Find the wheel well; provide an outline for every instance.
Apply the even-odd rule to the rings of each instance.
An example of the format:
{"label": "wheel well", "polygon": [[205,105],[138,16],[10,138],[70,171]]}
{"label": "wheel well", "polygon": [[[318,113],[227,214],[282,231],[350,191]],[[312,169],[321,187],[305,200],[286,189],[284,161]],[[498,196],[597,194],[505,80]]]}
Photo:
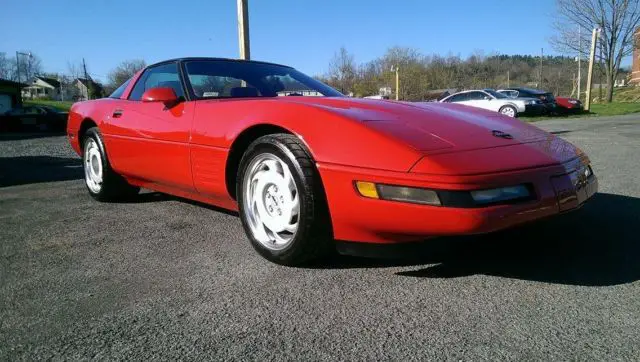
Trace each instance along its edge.
{"label": "wheel well", "polygon": [[87,130],[93,127],[97,127],[97,125],[93,120],[89,118],[85,118],[82,122],[77,136],[78,138],[79,143],[81,150],[84,145],[83,142]]}
{"label": "wheel well", "polygon": [[240,133],[231,146],[227,160],[225,170],[225,177],[226,187],[229,194],[235,201],[236,197],[236,181],[238,170],[243,154],[251,143],[260,137],[270,134],[281,133],[291,134],[291,132],[281,127],[268,124],[254,125]]}

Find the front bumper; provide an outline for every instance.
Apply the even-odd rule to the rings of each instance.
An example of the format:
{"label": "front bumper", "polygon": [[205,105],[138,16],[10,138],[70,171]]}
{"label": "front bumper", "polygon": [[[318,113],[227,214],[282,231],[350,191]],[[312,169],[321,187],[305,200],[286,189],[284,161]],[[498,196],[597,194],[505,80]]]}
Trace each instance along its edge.
{"label": "front bumper", "polygon": [[[429,237],[453,235],[465,235],[492,232],[578,208],[597,191],[597,179],[593,175],[587,180],[579,179],[577,185],[575,176],[584,164],[584,160],[577,159],[565,164],[533,169],[484,175],[462,176],[440,176],[382,171],[319,163],[318,168],[321,174],[328,201],[335,238],[339,240],[375,243],[392,243],[422,240]],[[359,195],[353,186],[355,180],[426,188],[438,190],[474,190],[529,183],[535,191],[535,199],[518,203],[472,208],[459,208],[422,205],[366,198]]]}
{"label": "front bumper", "polygon": [[524,115],[531,116],[543,115],[549,112],[548,108],[543,104],[535,104],[533,105],[526,105],[525,108]]}

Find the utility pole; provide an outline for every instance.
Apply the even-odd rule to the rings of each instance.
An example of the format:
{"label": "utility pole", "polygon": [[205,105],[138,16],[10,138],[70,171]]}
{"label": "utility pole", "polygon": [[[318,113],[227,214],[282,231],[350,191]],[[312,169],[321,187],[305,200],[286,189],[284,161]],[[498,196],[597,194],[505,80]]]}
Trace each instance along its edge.
{"label": "utility pole", "polygon": [[392,72],[395,71],[395,75],[396,95],[395,97],[397,102],[399,99],[399,94],[400,90],[399,85],[399,67],[397,66],[392,66],[391,69]]}
{"label": "utility pole", "polygon": [[238,33],[239,43],[239,51],[241,59],[250,60],[250,45],[249,30],[248,7],[248,0],[237,0]]}
{"label": "utility pole", "polygon": [[587,80],[584,110],[589,112],[591,101],[591,97],[592,77],[594,60],[595,56],[596,44],[598,36],[600,32],[600,28],[594,28],[592,34],[589,62]]}
{"label": "utility pole", "polygon": [[507,74],[507,88],[510,88],[510,72],[508,69]]}
{"label": "utility pole", "polygon": [[16,52],[16,71],[18,95],[20,99],[19,100],[20,102],[18,103],[22,103],[22,93],[20,85],[20,74],[19,55],[20,54],[17,50]]}
{"label": "utility pole", "polygon": [[61,101],[64,101],[64,93],[63,84],[64,78],[63,76],[59,76],[58,79],[60,86],[60,95]]}
{"label": "utility pole", "polygon": [[89,79],[86,67],[85,59],[83,58],[82,60],[83,64],[84,76],[86,84],[85,83],[86,89],[86,99],[89,100]]}
{"label": "utility pole", "polygon": [[542,88],[543,67],[543,48],[541,48],[540,64],[539,75],[539,79],[538,88]]}
{"label": "utility pole", "polygon": [[[30,60],[32,56],[31,52],[27,53],[16,51],[16,61],[17,85],[19,98],[19,102],[22,103],[22,93],[20,85],[20,72],[19,55],[28,56]],[[30,68],[29,66],[26,70],[25,76],[28,77]],[[25,83],[29,80],[27,79],[26,78]]]}
{"label": "utility pole", "polygon": [[581,49],[582,51],[581,44],[581,27],[579,27],[578,35],[579,37],[579,52],[577,61],[578,61],[577,83],[577,97],[578,101],[580,99],[581,91],[581,60],[582,54]]}

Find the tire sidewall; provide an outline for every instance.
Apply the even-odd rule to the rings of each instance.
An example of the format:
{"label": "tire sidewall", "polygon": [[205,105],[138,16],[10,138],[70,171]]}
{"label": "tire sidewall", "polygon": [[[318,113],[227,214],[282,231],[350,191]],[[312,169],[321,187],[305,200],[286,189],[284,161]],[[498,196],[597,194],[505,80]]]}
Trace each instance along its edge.
{"label": "tire sidewall", "polygon": [[[291,259],[296,257],[304,248],[304,244],[310,242],[309,234],[312,228],[312,222],[315,212],[315,196],[313,187],[306,182],[303,171],[291,150],[276,138],[260,138],[261,142],[250,145],[242,158],[238,173],[236,189],[239,211],[243,227],[252,245],[263,257],[280,264],[287,264]],[[296,185],[300,204],[300,210],[298,220],[298,226],[295,236],[285,248],[278,250],[268,249],[259,241],[255,238],[246,218],[244,187],[248,167],[253,159],[262,153],[271,153],[278,157],[288,166]]]}

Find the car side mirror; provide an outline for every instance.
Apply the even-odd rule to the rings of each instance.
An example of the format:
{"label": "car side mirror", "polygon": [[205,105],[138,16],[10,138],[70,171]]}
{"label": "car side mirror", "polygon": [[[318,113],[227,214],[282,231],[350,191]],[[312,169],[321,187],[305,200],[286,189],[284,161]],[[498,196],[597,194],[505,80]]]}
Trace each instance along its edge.
{"label": "car side mirror", "polygon": [[143,94],[141,100],[143,102],[160,102],[164,103],[167,107],[171,107],[175,105],[181,101],[176,94],[173,88],[167,87],[156,87],[147,90]]}

